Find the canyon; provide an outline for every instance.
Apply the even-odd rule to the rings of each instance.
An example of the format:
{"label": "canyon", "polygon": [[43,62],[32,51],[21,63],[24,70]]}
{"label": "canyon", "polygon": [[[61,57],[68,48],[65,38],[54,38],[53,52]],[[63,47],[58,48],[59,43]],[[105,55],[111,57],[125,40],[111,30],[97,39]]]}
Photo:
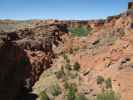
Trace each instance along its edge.
{"label": "canyon", "polygon": [[[120,94],[120,100],[133,100],[133,62],[133,7],[133,3],[129,3],[128,10],[118,15],[110,16],[105,19],[84,21],[76,20],[65,21],[61,20],[38,20],[22,21],[4,20],[0,20],[0,99],[3,100],[35,100],[35,99],[29,99],[29,94],[35,94],[36,96],[36,100],[39,100],[39,95],[41,91],[44,91],[44,88],[49,86],[52,83],[57,82],[60,86],[62,90],[62,94],[56,97],[49,95],[50,100],[64,100],[65,94],[65,90],[62,86],[64,83],[64,81],[57,78],[55,78],[54,72],[63,69],[68,63],[70,68],[76,63],[80,64],[80,68],[79,72],[73,70],[73,73],[77,73],[74,79],[69,79],[70,83],[76,83],[78,90],[77,94],[81,93],[86,95],[86,97],[94,97],[98,94],[105,90],[109,90],[111,89]],[[88,34],[85,36],[73,36],[70,29],[75,28],[79,28],[83,26],[88,30]],[[112,83],[110,88],[105,88],[105,84],[99,85],[96,80],[98,76],[102,76],[106,79],[110,78]],[[68,73],[65,69],[66,76],[72,75],[70,70]],[[80,79],[79,81],[76,76]]]}

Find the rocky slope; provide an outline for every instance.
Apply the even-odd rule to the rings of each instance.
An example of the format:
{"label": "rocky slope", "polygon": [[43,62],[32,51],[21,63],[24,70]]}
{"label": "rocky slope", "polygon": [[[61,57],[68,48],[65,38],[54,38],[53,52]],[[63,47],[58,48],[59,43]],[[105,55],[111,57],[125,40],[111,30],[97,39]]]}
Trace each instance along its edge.
{"label": "rocky slope", "polygon": [[[55,49],[54,52],[56,52],[58,56],[54,61],[51,68],[43,73],[40,78],[38,82],[34,85],[33,89],[33,93],[37,94],[41,99],[40,92],[45,91],[48,95],[50,99],[51,100],[66,100],[64,99],[68,97],[68,91],[65,87],[64,84],[68,83],[69,84],[74,84],[74,85],[77,89],[76,93],[77,97],[82,94],[83,95],[87,98],[82,100],[96,100],[93,98],[97,98],[97,95],[102,92],[105,91],[111,90],[115,91],[117,95],[119,95],[120,100],[131,100],[133,99],[132,92],[133,94],[133,77],[132,79],[133,71],[132,67],[133,61],[133,51],[132,53],[133,45],[133,39],[132,35],[133,31],[133,14],[132,10],[128,10],[128,11],[116,16],[112,16],[107,18],[106,20],[102,20],[94,21],[86,25],[87,27],[87,25],[92,28],[91,33],[87,35],[89,36],[82,37],[72,36],[70,33],[69,35],[65,37],[64,44]],[[62,92],[58,95],[54,96],[53,92],[54,90],[50,88],[57,85],[59,87]],[[79,63],[80,67],[80,70],[76,71],[73,68],[75,64],[75,63]],[[105,83],[100,84],[98,83],[98,79],[99,77],[104,79]],[[98,100],[111,100],[109,99],[95,99]],[[113,100],[119,100],[119,99],[110,99]],[[60,78],[59,76],[63,76]],[[110,81],[109,83],[108,85],[108,81]],[[39,97],[38,100],[40,100]],[[63,73],[65,74],[60,74]],[[68,100],[70,99],[65,99]],[[81,99],[76,99],[79,100]]]}

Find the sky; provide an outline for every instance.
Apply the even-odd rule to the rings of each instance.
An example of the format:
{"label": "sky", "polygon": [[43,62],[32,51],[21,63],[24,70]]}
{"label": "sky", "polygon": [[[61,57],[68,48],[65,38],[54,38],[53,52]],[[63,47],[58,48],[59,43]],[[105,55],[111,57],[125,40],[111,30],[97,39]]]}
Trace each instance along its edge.
{"label": "sky", "polygon": [[0,0],[0,19],[14,19],[19,20],[38,19],[54,19],[67,20],[71,19],[75,20],[79,20],[98,19],[105,18],[108,16],[119,14],[127,9],[128,2],[133,0]]}

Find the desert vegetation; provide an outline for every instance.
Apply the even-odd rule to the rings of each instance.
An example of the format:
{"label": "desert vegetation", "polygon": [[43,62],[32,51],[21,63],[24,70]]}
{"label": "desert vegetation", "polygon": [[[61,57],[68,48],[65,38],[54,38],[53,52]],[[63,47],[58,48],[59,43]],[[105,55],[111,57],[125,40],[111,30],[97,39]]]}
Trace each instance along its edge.
{"label": "desert vegetation", "polygon": [[[44,78],[42,79],[46,79],[47,82],[50,83],[48,87],[46,82],[45,85],[47,86],[42,88],[46,88],[45,93],[44,90],[41,92],[39,97],[41,100],[45,100],[40,98],[47,98],[45,99],[48,100],[54,98],[54,100],[58,100],[59,98],[65,100],[120,100],[120,96],[112,89],[112,83],[111,78],[105,78],[102,76],[97,76],[96,80],[97,84],[102,86],[105,88],[99,94],[98,92],[95,96],[89,95],[84,94],[86,93],[81,93],[80,88],[82,81],[81,83],[82,78],[80,77],[82,73],[79,71],[81,70],[80,67],[81,65],[77,62],[71,64],[71,59],[70,61],[69,55],[64,54],[66,55],[62,56],[62,57],[66,63],[65,64],[64,66],[60,67],[61,68],[55,67],[58,69],[52,68],[51,68],[46,71],[45,70]],[[54,81],[54,85],[52,82],[50,81]],[[90,70],[90,72],[88,74],[92,72]],[[48,82],[49,81],[51,82]]]}
{"label": "desert vegetation", "polygon": [[69,29],[69,31],[72,35],[73,36],[80,36],[78,37],[84,36],[88,36],[86,35],[90,34],[91,30],[91,28],[88,28],[84,26],[79,26],[81,27],[74,27]]}
{"label": "desert vegetation", "polygon": [[96,97],[96,100],[120,100],[120,99],[119,95],[114,92],[115,91],[109,90],[104,92],[100,94],[99,93]]}

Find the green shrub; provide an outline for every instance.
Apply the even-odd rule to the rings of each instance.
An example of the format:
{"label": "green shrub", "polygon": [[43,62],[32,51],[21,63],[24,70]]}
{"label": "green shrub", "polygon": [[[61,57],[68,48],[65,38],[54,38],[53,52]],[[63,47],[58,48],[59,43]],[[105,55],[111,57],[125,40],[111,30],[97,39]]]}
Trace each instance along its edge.
{"label": "green shrub", "polygon": [[117,95],[116,94],[114,91],[110,90],[111,91],[106,91],[102,93],[97,95],[96,98],[96,100],[120,100],[120,97]]}
{"label": "green shrub", "polygon": [[68,55],[64,54],[63,55],[64,60],[68,63],[70,63],[70,58],[69,60]]}
{"label": "green shrub", "polygon": [[75,83],[70,83],[69,86],[68,90],[69,89],[73,89],[76,93],[77,89],[77,85]]}
{"label": "green shrub", "polygon": [[61,94],[61,87],[60,89],[59,85],[55,84],[57,85],[53,85],[50,89],[50,91],[53,96],[57,96]]}
{"label": "green shrub", "polygon": [[63,78],[65,75],[64,71],[62,70],[58,70],[60,71],[55,72],[56,77],[59,79]]}
{"label": "green shrub", "polygon": [[39,95],[40,100],[50,100],[48,96],[45,91],[42,91]]}
{"label": "green shrub", "polygon": [[74,52],[73,48],[70,48],[69,51],[70,54],[73,54]]}
{"label": "green shrub", "polygon": [[78,97],[77,95],[75,100],[88,100],[84,94],[79,94]]}
{"label": "green shrub", "polygon": [[73,64],[73,69],[77,71],[80,69],[80,64],[77,62],[75,62],[74,66]]}
{"label": "green shrub", "polygon": [[79,51],[80,49],[80,47],[76,47],[72,49],[75,51]]}
{"label": "green shrub", "polygon": [[74,89],[72,90],[77,91],[77,87],[75,86],[78,86],[74,83],[68,83],[66,80],[64,84],[65,89]]}
{"label": "green shrub", "polygon": [[67,63],[65,66],[66,69],[68,70],[72,70],[72,65],[71,67],[70,63]]}
{"label": "green shrub", "polygon": [[76,98],[76,90],[75,89],[71,84],[68,89],[68,92],[66,96],[66,100],[75,100]]}
{"label": "green shrub", "polygon": [[87,36],[91,29],[87,29],[86,27],[82,26],[81,27],[71,28],[70,27],[69,32],[71,32],[73,36]]}
{"label": "green shrub", "polygon": [[105,81],[106,88],[112,88],[112,82],[110,78],[109,78],[106,80]]}
{"label": "green shrub", "polygon": [[68,72],[68,77],[72,79],[73,79],[77,78],[78,74],[77,72],[73,71],[69,72],[71,71]]}
{"label": "green shrub", "polygon": [[64,88],[67,89],[69,88],[69,85],[67,81],[65,81],[64,84]]}
{"label": "green shrub", "polygon": [[97,76],[97,80],[96,78],[97,84],[102,84],[104,82],[104,78],[101,76]]}

